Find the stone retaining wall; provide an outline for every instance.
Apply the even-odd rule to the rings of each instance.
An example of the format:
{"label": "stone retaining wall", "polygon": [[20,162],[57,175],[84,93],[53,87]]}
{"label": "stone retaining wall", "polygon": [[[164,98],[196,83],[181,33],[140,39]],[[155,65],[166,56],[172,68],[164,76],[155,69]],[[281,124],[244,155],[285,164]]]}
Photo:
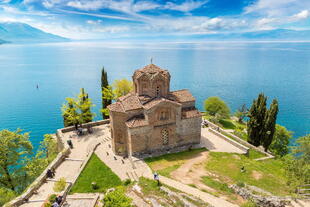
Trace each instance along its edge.
{"label": "stone retaining wall", "polygon": [[[275,157],[270,153],[263,150],[251,144],[235,135],[231,133],[226,131],[217,125],[205,119],[203,121],[207,123],[210,127],[215,129],[217,130],[213,130],[221,133],[226,133],[230,135],[232,137],[240,144],[244,145],[246,147],[253,149],[262,153],[266,155],[267,157],[257,159],[257,160],[261,160],[273,158]],[[226,136],[222,134],[222,136],[221,137],[226,139],[228,142],[228,138],[230,141],[231,139]]]}
{"label": "stone retaining wall", "polygon": [[[34,182],[30,185],[24,193],[17,197],[13,200],[6,204],[5,205],[4,207],[16,207],[21,205],[34,194],[34,192],[46,181],[47,175],[46,177],[47,171],[47,170],[52,168],[56,169],[64,160],[70,153],[70,148],[66,147],[65,143],[63,143],[63,137],[64,137],[63,133],[69,132],[75,130],[75,127],[70,126],[72,127],[61,128],[63,129],[58,129],[56,135],[58,147],[58,149],[60,152],[57,156],[48,166],[41,174],[40,176],[36,178]],[[107,120],[103,120],[87,123],[82,125],[82,128],[85,128],[97,126],[110,123],[110,119],[105,119]],[[82,171],[87,162],[84,162],[79,173],[78,174]],[[93,152],[100,143],[99,143],[93,147],[92,153]],[[67,192],[70,190],[72,185],[71,186],[70,184]],[[90,157],[91,153],[89,153],[87,161]]]}
{"label": "stone retaining wall", "polygon": [[207,129],[214,134],[218,136],[231,144],[236,147],[240,149],[246,153],[249,149],[249,148],[233,140],[219,132],[211,128]]}

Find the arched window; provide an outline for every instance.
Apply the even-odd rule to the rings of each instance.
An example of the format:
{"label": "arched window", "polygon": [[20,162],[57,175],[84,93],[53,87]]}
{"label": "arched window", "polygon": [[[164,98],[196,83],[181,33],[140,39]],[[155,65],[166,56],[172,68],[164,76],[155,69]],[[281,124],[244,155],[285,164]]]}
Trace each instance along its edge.
{"label": "arched window", "polygon": [[159,120],[165,120],[169,119],[169,116],[168,111],[164,110],[166,111],[161,111],[159,116]]}
{"label": "arched window", "polygon": [[156,88],[156,95],[157,97],[161,95],[161,88],[162,87],[158,86]]}
{"label": "arched window", "polygon": [[169,134],[168,129],[164,128],[166,129],[162,129],[161,133],[162,137],[163,145],[167,145],[169,142]]}

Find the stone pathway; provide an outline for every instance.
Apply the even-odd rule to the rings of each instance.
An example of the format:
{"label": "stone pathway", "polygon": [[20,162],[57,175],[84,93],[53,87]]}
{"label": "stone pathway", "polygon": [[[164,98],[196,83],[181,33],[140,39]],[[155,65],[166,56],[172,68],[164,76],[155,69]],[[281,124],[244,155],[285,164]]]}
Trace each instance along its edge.
{"label": "stone pathway", "polygon": [[[87,157],[88,153],[91,151],[92,147],[98,143],[100,138],[92,135],[86,135],[81,137],[75,137],[71,138],[74,147],[66,160],[59,165],[55,171],[55,175],[54,179],[49,179],[38,189],[36,194],[32,195],[27,203],[20,206],[23,207],[41,207],[44,202],[48,197],[50,195],[54,193],[57,194],[62,194],[60,193],[55,193],[53,189],[55,181],[59,180],[60,178],[64,177],[69,184],[74,181],[78,175],[77,174],[82,166],[84,161]],[[73,135],[73,132],[64,133],[65,137],[65,143],[68,138]],[[100,127],[94,127],[94,130],[101,131]],[[67,186],[68,188],[68,183]]]}
{"label": "stone pathway", "polygon": [[96,206],[97,203],[101,201],[99,201],[100,196],[98,193],[90,194],[82,193],[84,194],[77,194],[69,195],[67,196],[66,201],[63,206],[64,207],[92,207]]}
{"label": "stone pathway", "polygon": [[209,151],[220,152],[226,152],[243,154],[245,153],[244,151],[240,149],[216,135],[207,130],[209,129],[207,128],[202,128],[201,133],[201,146],[202,146],[206,147]]}
{"label": "stone pathway", "polygon": [[122,156],[115,155],[112,150],[111,145],[111,140],[110,135],[106,135],[105,137],[104,135],[104,141],[100,144],[102,145],[98,146],[95,152],[98,157],[107,165],[109,166],[114,173],[119,176],[121,180],[131,179],[133,181],[138,181],[139,177],[144,176],[152,175],[152,172],[144,162],[144,161],[134,157],[124,159]]}

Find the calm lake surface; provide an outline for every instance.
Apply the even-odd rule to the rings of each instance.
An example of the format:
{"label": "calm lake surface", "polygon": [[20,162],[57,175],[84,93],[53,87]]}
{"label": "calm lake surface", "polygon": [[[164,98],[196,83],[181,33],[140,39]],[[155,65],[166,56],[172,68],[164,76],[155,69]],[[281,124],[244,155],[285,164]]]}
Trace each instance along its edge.
{"label": "calm lake surface", "polygon": [[[69,43],[26,45],[0,45],[0,129],[7,129],[14,130],[19,127],[30,134],[34,147],[38,145],[45,133],[55,133],[56,129],[63,126],[60,108],[66,97],[76,95],[83,86],[96,105],[94,112],[97,113],[96,120],[101,118],[99,111],[101,106],[100,97],[100,74],[102,66],[106,68],[110,82],[116,79],[126,78],[131,79],[134,70],[149,64],[152,56],[155,64],[170,71],[171,75],[171,90],[188,88],[196,98],[197,107],[202,110],[204,100],[210,96],[219,96],[228,103],[233,112],[244,103],[250,106],[253,100],[260,92],[264,92],[270,99],[275,98],[279,99],[280,109],[277,122],[290,130],[294,131],[294,138],[310,133],[310,43],[215,43],[193,44],[169,44],[165,43],[157,44],[112,44],[92,42]],[[39,89],[35,88],[39,83]]]}

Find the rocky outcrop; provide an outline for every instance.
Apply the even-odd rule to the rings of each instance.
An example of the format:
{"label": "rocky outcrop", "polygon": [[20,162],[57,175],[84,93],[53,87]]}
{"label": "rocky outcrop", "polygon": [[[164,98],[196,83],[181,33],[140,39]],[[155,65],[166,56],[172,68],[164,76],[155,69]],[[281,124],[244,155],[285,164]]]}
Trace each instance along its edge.
{"label": "rocky outcrop", "polygon": [[243,198],[247,200],[251,200],[255,203],[260,207],[283,207],[287,206],[290,202],[287,198],[285,198],[274,196],[267,196],[256,194],[255,194],[250,190],[244,187],[240,187],[237,185],[231,185],[230,188],[231,188],[239,195]]}

